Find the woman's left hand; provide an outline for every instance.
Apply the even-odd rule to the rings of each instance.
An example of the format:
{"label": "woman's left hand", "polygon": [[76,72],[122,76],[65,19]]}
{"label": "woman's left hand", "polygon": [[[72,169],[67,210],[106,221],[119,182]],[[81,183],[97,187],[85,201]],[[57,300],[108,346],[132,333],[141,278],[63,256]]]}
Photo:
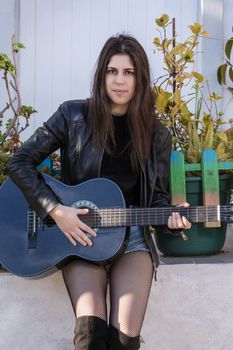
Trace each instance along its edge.
{"label": "woman's left hand", "polygon": [[[187,219],[187,218],[183,216],[181,217],[179,213],[175,212],[174,211],[170,217],[169,215],[168,223],[168,227],[171,229],[189,229],[191,228],[191,224]],[[190,203],[184,202],[176,206],[179,207],[184,207],[186,208],[190,206],[189,204]]]}

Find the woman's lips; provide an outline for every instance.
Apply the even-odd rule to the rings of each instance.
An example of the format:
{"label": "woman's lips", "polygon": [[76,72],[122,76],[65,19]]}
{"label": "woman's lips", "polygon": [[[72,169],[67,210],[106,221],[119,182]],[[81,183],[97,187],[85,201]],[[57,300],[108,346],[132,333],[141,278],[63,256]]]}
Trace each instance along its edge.
{"label": "woman's lips", "polygon": [[122,94],[127,93],[127,90],[121,90],[115,89],[111,91],[115,92],[113,93]]}

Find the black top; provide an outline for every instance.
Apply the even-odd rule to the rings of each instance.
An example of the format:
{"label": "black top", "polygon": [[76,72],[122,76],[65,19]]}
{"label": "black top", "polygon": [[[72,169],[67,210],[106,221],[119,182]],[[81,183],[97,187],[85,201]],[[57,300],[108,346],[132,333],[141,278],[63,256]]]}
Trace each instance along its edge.
{"label": "black top", "polygon": [[127,115],[119,116],[112,115],[114,125],[116,146],[110,146],[111,154],[104,152],[103,158],[102,160],[100,176],[111,180],[115,182],[121,189],[124,195],[127,205],[132,204],[139,205],[139,174],[138,170],[133,169],[130,158],[130,152],[131,138],[128,125]]}

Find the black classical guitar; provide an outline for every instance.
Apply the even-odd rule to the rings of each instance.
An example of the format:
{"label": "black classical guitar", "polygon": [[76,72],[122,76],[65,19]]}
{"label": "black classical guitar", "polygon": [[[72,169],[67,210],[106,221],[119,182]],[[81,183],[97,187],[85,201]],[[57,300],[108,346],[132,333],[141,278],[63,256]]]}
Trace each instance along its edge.
{"label": "black classical guitar", "polygon": [[159,225],[166,224],[171,213],[176,211],[187,217],[193,223],[198,222],[213,221],[232,222],[233,207],[229,205],[221,206],[199,206],[187,208],[176,207],[156,208],[125,208],[125,202],[121,191],[115,183],[109,180],[101,178],[90,180],[76,186],[68,186],[47,175],[43,175],[46,182],[56,194],[64,205],[90,209],[88,215],[82,216],[82,220],[97,231],[97,237],[92,238],[93,245],[85,247],[79,244],[73,246],[66,237],[53,222],[43,223],[29,206],[19,188],[9,178],[0,187],[0,263],[9,271],[20,276],[33,276],[44,273],[56,266],[66,262],[73,257],[78,257],[95,262],[109,261],[124,249],[124,243],[127,226],[142,225]]}

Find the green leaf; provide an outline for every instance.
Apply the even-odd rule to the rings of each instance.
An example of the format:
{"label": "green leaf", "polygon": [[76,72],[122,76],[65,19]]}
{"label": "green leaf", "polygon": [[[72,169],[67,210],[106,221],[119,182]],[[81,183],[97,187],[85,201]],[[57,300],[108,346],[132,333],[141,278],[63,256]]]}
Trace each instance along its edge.
{"label": "green leaf", "polygon": [[231,81],[233,82],[233,70],[231,66],[229,69],[229,76]]}
{"label": "green leaf", "polygon": [[173,95],[173,100],[177,106],[178,105],[181,103],[181,92],[182,91],[178,90],[174,92]]}
{"label": "green leaf", "polygon": [[201,98],[197,99],[196,100],[196,110],[195,119],[198,119],[199,121],[200,117],[202,108],[203,99]]}
{"label": "green leaf", "polygon": [[6,64],[4,60],[0,59],[0,71],[1,69],[5,70],[6,68]]}
{"label": "green leaf", "polygon": [[162,87],[160,86],[154,85],[153,87],[153,91],[156,97],[161,93],[164,91]]}
{"label": "green leaf", "polygon": [[192,136],[190,133],[190,138],[191,136],[193,140],[193,144],[195,148],[201,150],[201,145],[200,138],[198,132],[198,123],[194,123],[192,126]]}
{"label": "green leaf", "polygon": [[207,131],[204,141],[204,149],[212,148],[213,144],[214,130],[214,124],[212,120],[210,120],[208,124]]}
{"label": "green leaf", "polygon": [[25,45],[21,42],[17,42],[18,49],[19,48],[25,48]]}
{"label": "green leaf", "polygon": [[161,45],[160,38],[156,37],[157,38],[154,38],[153,42],[155,46],[160,46]]}
{"label": "green leaf", "polygon": [[192,33],[196,35],[200,34],[200,33],[202,30],[203,25],[197,22],[196,22],[192,25],[187,26],[191,29]]}
{"label": "green leaf", "polygon": [[223,96],[221,96],[215,93],[215,92],[211,92],[213,93],[209,95],[211,96],[207,99],[213,102],[219,100],[219,99],[223,99]]}
{"label": "green leaf", "polygon": [[186,103],[185,103],[181,106],[180,110],[181,108],[181,120],[182,124],[187,125],[190,120],[190,118],[192,115],[192,113],[190,112]]}
{"label": "green leaf", "polygon": [[223,142],[221,142],[217,145],[216,150],[216,151],[219,157],[217,158],[222,159],[225,154],[225,143]]}
{"label": "green leaf", "polygon": [[223,132],[218,132],[217,135],[222,141],[227,143],[228,141],[228,139],[226,133],[222,131]]}
{"label": "green leaf", "polygon": [[28,118],[32,115],[30,114],[37,113],[37,111],[31,106],[22,105],[20,110],[19,113],[21,115],[27,118]]}
{"label": "green leaf", "polygon": [[167,39],[163,40],[163,44],[162,42],[164,48],[167,49],[168,49],[169,45],[174,41],[171,39]]}
{"label": "green leaf", "polygon": [[227,42],[225,46],[225,51],[226,57],[230,60],[231,53],[233,42],[233,37],[231,37]]}
{"label": "green leaf", "polygon": [[199,34],[204,36],[208,35],[208,32],[207,31],[203,31]]}
{"label": "green leaf", "polygon": [[192,58],[194,57],[194,52],[192,50],[188,49],[182,54],[182,59],[183,57],[185,61],[192,62]]}
{"label": "green leaf", "polygon": [[192,73],[194,77],[195,78],[197,83],[201,83],[204,82],[204,76],[201,74],[197,72],[193,71]]}
{"label": "green leaf", "polygon": [[167,14],[163,14],[160,18],[156,18],[155,21],[158,26],[163,27],[169,22],[169,16]]}
{"label": "green leaf", "polygon": [[217,79],[220,85],[224,84],[225,86],[226,82],[226,76],[227,64],[225,64],[227,63],[223,64],[218,67],[217,74]]}
{"label": "green leaf", "polygon": [[167,107],[168,103],[169,100],[172,94],[168,92],[161,92],[163,93],[159,94],[156,100],[156,107],[158,111],[160,114],[164,114],[165,112],[165,108]]}
{"label": "green leaf", "polygon": [[180,45],[176,45],[170,52],[170,54],[175,55],[179,55],[183,53],[186,49],[185,45],[184,45],[178,44]]}

